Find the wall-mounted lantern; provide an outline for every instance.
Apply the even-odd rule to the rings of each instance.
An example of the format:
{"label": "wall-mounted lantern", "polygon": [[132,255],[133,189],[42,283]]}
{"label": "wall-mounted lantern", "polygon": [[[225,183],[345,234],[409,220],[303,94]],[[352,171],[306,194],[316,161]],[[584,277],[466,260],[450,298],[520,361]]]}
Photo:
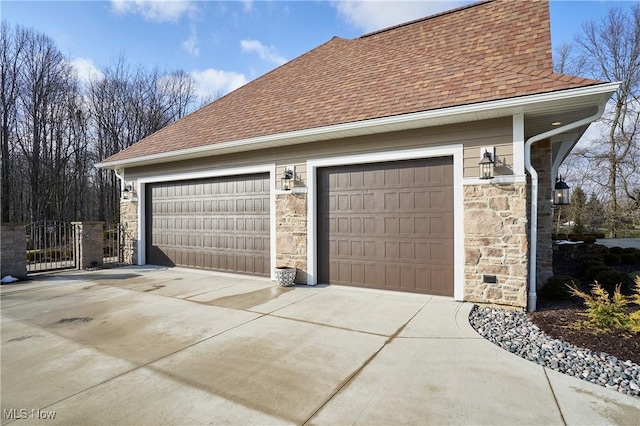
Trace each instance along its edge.
{"label": "wall-mounted lantern", "polygon": [[[495,159],[493,154],[493,148],[483,148],[484,152],[481,155],[481,159],[479,163],[479,173],[480,179],[494,179],[494,169]],[[492,152],[489,152],[490,149]]]}
{"label": "wall-mounted lantern", "polygon": [[122,194],[122,198],[126,200],[132,199],[134,196],[133,185],[131,184],[126,184],[123,189]]}
{"label": "wall-mounted lantern", "polygon": [[561,177],[557,177],[554,189],[553,205],[569,205],[570,201],[570,191],[569,193],[570,188],[564,181]]}
{"label": "wall-mounted lantern", "polygon": [[291,190],[291,182],[294,178],[295,173],[293,169],[286,167],[281,179],[282,189],[282,190],[287,191]]}

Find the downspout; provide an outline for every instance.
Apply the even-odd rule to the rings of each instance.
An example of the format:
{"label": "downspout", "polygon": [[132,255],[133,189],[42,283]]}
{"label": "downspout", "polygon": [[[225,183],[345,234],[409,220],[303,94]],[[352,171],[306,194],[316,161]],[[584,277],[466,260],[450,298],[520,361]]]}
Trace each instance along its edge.
{"label": "downspout", "polygon": [[120,186],[120,193],[121,193],[120,197],[122,197],[122,191],[124,187],[125,183],[125,178],[124,171],[122,171],[118,169],[114,169],[114,173],[116,177],[120,180],[121,185]]}
{"label": "downspout", "polygon": [[606,106],[606,102],[599,104],[597,112],[593,115],[575,122],[562,126],[532,137],[525,142],[524,151],[524,157],[525,167],[531,177],[531,205],[529,267],[529,278],[528,311],[533,313],[536,309],[537,301],[536,266],[537,268],[537,226],[538,218],[537,214],[538,202],[538,174],[531,164],[531,148],[533,144],[540,141],[591,123],[601,117]]}

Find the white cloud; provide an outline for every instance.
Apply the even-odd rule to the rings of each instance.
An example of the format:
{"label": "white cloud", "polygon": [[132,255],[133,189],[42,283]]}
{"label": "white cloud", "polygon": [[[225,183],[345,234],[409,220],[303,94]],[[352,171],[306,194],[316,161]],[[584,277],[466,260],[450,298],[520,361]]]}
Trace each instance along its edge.
{"label": "white cloud", "polygon": [[253,8],[253,0],[244,0],[243,3],[243,8],[244,12],[248,12],[246,13],[252,12]]}
{"label": "white cloud", "polygon": [[104,75],[95,65],[91,59],[81,58],[76,58],[70,62],[74,69],[76,70],[78,77],[82,83],[86,84],[92,80],[98,79],[102,79]]}
{"label": "white cloud", "polygon": [[145,18],[145,20],[155,22],[175,22],[183,15],[195,12],[196,7],[191,0],[111,0],[111,6],[113,11],[119,14],[139,14]]}
{"label": "white cloud", "polygon": [[188,39],[182,41],[182,47],[190,54],[195,57],[199,56],[200,50],[197,44],[198,38],[197,40],[197,35],[196,30],[194,26],[192,26],[190,35]]}
{"label": "white cloud", "polygon": [[210,68],[202,71],[193,71],[191,74],[195,81],[197,86],[196,91],[196,95],[201,99],[209,99],[218,97],[226,94],[242,86],[248,82],[247,78],[242,74],[230,71],[216,70]]}
{"label": "white cloud", "polygon": [[249,52],[258,54],[260,58],[266,61],[280,65],[284,64],[287,60],[287,59],[279,55],[276,48],[273,46],[267,46],[263,45],[260,41],[256,40],[241,40],[241,47],[243,52]]}
{"label": "white cloud", "polygon": [[332,2],[332,6],[337,9],[338,15],[348,23],[365,32],[370,32],[424,17],[448,10],[470,3],[470,1],[371,1],[345,0],[337,0]]}

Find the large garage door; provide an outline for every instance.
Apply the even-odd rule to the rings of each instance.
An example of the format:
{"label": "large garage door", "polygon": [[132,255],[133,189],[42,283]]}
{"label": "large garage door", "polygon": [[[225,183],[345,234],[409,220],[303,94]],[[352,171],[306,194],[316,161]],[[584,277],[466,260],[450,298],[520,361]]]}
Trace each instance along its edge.
{"label": "large garage door", "polygon": [[259,174],[188,181],[147,184],[147,264],[190,267],[263,276],[270,276],[270,213],[269,174]]}
{"label": "large garage door", "polygon": [[318,282],[453,296],[454,285],[453,208],[453,157],[322,168],[318,170]]}

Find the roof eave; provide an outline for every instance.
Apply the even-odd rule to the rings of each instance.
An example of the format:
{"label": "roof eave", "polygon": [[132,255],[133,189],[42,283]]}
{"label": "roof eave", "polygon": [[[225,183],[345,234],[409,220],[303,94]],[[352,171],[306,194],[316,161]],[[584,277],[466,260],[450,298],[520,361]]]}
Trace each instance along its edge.
{"label": "roof eave", "polygon": [[604,83],[590,86],[465,105],[346,123],[250,138],[127,159],[97,163],[95,167],[112,170],[190,159],[205,156],[260,149],[332,139],[367,135],[420,128],[505,117],[518,113],[525,112],[527,108],[553,105],[555,103],[562,103],[573,98],[596,97],[597,103],[606,102],[618,87],[619,83]]}

